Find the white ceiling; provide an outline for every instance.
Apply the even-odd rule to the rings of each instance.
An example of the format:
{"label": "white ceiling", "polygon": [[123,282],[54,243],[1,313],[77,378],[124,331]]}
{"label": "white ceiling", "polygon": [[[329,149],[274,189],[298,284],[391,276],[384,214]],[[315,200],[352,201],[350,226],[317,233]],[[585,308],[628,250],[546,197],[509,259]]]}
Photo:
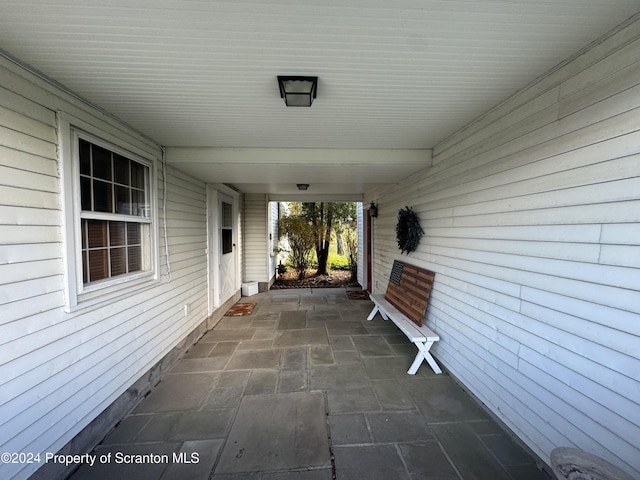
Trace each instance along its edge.
{"label": "white ceiling", "polygon": [[[311,183],[310,193],[359,194],[372,183],[395,182],[428,164],[428,149],[640,10],[639,0],[245,0],[0,0],[0,47],[10,55],[31,66],[167,147],[200,147],[197,161],[189,161],[190,149],[169,149],[168,162],[210,182],[232,183],[244,191],[281,193],[296,182]],[[287,108],[279,96],[276,75],[318,75],[318,97],[311,108]],[[304,155],[310,149],[335,149],[340,159],[328,173],[317,155]],[[361,154],[350,155],[360,149],[380,150],[386,159],[367,162]],[[285,149],[295,152],[281,161],[272,154]],[[415,164],[416,152],[425,159],[425,164]]]}

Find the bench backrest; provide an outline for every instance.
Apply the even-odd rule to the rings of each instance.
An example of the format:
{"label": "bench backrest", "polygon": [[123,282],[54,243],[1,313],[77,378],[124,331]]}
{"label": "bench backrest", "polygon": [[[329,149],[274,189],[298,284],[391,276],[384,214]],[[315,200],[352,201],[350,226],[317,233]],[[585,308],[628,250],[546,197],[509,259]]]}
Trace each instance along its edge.
{"label": "bench backrest", "polygon": [[400,311],[420,327],[428,305],[428,304],[435,276],[434,272],[395,260],[393,266],[385,295],[385,299],[391,303]]}

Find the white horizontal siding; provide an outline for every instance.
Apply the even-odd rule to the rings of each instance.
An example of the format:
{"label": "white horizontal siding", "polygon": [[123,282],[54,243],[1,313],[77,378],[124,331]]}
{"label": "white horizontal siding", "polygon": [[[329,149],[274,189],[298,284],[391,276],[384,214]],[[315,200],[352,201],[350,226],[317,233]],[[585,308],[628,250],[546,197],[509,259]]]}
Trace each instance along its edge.
{"label": "white horizontal siding", "polygon": [[366,289],[367,287],[366,282],[367,268],[365,259],[366,249],[366,234],[364,222],[365,220],[363,206],[363,202],[357,202],[357,222],[358,228],[357,232],[358,238],[357,266],[357,280],[360,286]]}
{"label": "white horizontal siding", "polygon": [[523,90],[434,148],[433,166],[399,184],[366,193],[379,201],[380,216],[374,224],[374,290],[384,291],[393,259],[401,257],[395,241],[396,212],[408,204],[417,212],[426,233],[417,251],[404,259],[438,272],[426,321],[442,338],[434,348],[437,358],[535,451],[546,462],[553,447],[575,446],[608,459],[634,475],[640,475],[640,271],[640,40],[637,21]]}
{"label": "white horizontal siding", "polygon": [[267,231],[268,221],[268,204],[266,195],[262,194],[244,194],[244,219],[243,223],[244,227],[243,245],[244,257],[244,272],[243,281],[250,281],[268,282],[270,280],[269,271],[269,263],[270,261],[268,249],[269,243],[269,232]]}
{"label": "white horizontal siding", "polygon": [[[159,281],[135,295],[124,295],[108,305],[69,314],[64,312],[63,214],[57,153],[56,110],[65,111],[103,131],[159,158],[161,153],[158,147],[120,124],[22,71],[12,64],[0,59],[0,205],[0,431],[0,450],[18,452],[55,452],[62,447],[207,317],[206,202],[205,184],[169,167],[167,173],[166,214],[171,272],[170,282],[165,252],[164,223],[164,173],[158,160],[158,239],[160,255]],[[27,478],[37,465],[1,464],[1,478]],[[184,304],[191,305],[191,314],[184,316]]]}

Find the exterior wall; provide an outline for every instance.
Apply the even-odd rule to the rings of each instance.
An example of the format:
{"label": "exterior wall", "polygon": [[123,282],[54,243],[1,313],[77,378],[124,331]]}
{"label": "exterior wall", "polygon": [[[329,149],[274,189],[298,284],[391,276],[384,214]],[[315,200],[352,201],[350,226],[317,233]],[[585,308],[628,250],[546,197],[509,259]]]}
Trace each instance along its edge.
{"label": "exterior wall", "polygon": [[[116,300],[69,313],[65,312],[63,242],[63,220],[58,137],[56,131],[56,110],[64,111],[160,159],[160,148],[103,114],[4,59],[0,59],[0,238],[0,432],[0,452],[57,452],[179,345],[192,332],[201,327],[207,316],[206,208],[204,184],[173,169],[168,168],[166,210],[170,265],[170,281],[165,253],[163,220],[164,182],[161,161],[157,161],[159,267],[157,280],[133,294],[125,289]],[[38,468],[38,464],[0,464],[0,478],[26,478]],[[190,306],[190,313],[185,315],[186,304]]]}
{"label": "exterior wall", "polygon": [[640,215],[640,23],[637,19],[540,79],[435,147],[433,166],[395,186],[367,192],[365,201],[376,198],[381,212],[375,223],[374,266],[374,290],[384,292],[393,259],[402,257],[395,244],[396,212],[408,204],[419,214],[425,233],[418,250],[404,260],[438,272],[426,321],[442,338],[433,350],[439,361],[546,462],[553,447],[572,446],[593,452],[640,478]]}
{"label": "exterior wall", "polygon": [[244,233],[243,242],[245,255],[244,256],[244,272],[243,281],[256,281],[264,283],[269,281],[268,272],[269,265],[268,248],[268,205],[266,195],[262,194],[244,194]]}
{"label": "exterior wall", "polygon": [[243,223],[244,232],[243,241],[244,254],[243,259],[244,270],[243,281],[260,281],[260,290],[263,291],[268,289],[275,279],[275,272],[277,265],[277,255],[273,254],[278,242],[278,230],[277,225],[279,217],[278,202],[269,202],[267,194],[244,194]]}
{"label": "exterior wall", "polygon": [[364,288],[366,288],[366,276],[365,278],[366,270],[365,245],[364,216],[363,205],[362,202],[357,202],[357,223],[358,245],[357,260],[358,264],[357,273],[357,282]]}

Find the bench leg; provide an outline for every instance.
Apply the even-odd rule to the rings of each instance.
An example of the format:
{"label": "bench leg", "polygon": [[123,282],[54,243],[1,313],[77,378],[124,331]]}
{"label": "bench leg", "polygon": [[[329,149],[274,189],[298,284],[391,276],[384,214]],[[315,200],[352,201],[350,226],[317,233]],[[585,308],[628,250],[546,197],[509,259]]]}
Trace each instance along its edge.
{"label": "bench leg", "polygon": [[414,343],[418,349],[418,352],[410,368],[407,373],[411,375],[414,375],[423,361],[426,360],[436,374],[441,374],[442,372],[440,368],[437,364],[432,356],[429,351],[433,343],[434,342],[428,342],[425,344],[418,342]]}
{"label": "bench leg", "polygon": [[368,321],[370,321],[375,317],[376,313],[380,312],[380,314],[384,320],[388,320],[389,319],[384,310],[382,309],[376,304],[367,318]]}

